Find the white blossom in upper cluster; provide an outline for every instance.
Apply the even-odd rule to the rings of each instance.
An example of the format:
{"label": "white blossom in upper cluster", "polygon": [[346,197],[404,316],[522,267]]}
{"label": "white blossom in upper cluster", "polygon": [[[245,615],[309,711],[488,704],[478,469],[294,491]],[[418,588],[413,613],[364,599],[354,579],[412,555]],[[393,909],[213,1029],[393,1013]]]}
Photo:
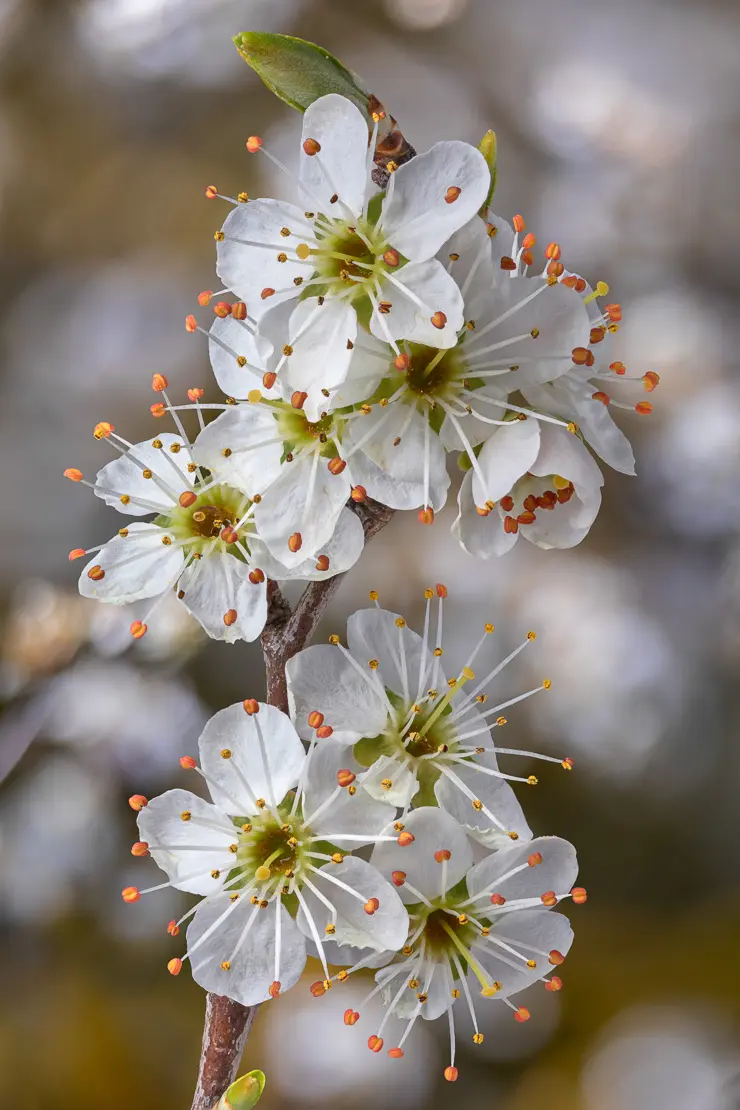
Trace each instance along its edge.
{"label": "white blossom in upper cluster", "polygon": [[151,406],[155,417],[170,411],[174,416],[178,433],[164,432],[149,440],[133,444],[121,437],[109,421],[95,426],[94,438],[111,445],[119,457],[105,465],[90,483],[77,468],[67,468],[65,477],[91,487],[97,496],[129,517],[155,516],[152,521],[129,523],[109,542],[87,549],[77,548],[70,552],[70,560],[92,555],[79,577],[81,595],[117,605],[152,597],[152,608],[130,626],[134,638],[144,636],[153,613],[172,590],[211,637],[229,642],[255,639],[262,631],[267,616],[266,578],[322,579],[347,570],[360,555],[365,538],[358,518],[346,508],[339,512],[318,556],[301,553],[289,568],[273,557],[256,527],[255,514],[260,498],[255,490],[249,497],[239,485],[240,456],[226,448],[211,450],[212,433],[203,420],[202,389],[190,389],[190,406],[197,411],[202,432],[193,444],[188,441],[176,407],[170,406],[163,375],[154,375],[154,389],[166,399]]}

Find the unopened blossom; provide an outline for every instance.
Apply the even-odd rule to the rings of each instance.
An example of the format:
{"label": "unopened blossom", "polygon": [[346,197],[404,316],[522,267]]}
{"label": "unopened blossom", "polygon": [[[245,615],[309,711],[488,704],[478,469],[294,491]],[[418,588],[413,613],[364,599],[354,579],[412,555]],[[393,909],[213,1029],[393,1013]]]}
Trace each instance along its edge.
{"label": "unopened blossom", "polygon": [[[530,632],[521,645],[478,679],[471,666],[495,629],[491,623],[481,627],[481,635],[460,672],[447,679],[442,664],[443,601],[447,591],[440,585],[426,591],[427,607],[422,637],[409,629],[403,617],[378,607],[356,611],[347,622],[347,648],[333,635],[330,644],[309,646],[286,663],[290,711],[302,736],[310,735],[305,722],[309,707],[317,708],[332,721],[334,740],[346,745],[366,770],[358,779],[372,796],[402,810],[401,821],[412,805],[440,805],[450,812],[476,840],[491,848],[532,836],[509,780],[535,786],[537,779],[506,774],[498,767],[497,755],[534,754],[497,746],[490,732],[507,724],[502,710],[549,687],[548,679],[532,690],[488,708],[487,684],[501,672],[505,665],[536,638]],[[537,757],[571,768],[573,760],[541,755]]]}
{"label": "unopened blossom", "polygon": [[496,429],[483,445],[475,464],[463,478],[458,497],[459,512],[451,530],[468,553],[484,559],[507,552],[521,535],[541,548],[570,548],[579,543],[587,534],[599,511],[603,477],[591,454],[575,433],[534,418],[515,419]]}
{"label": "unopened blossom", "polygon": [[[550,910],[566,897],[584,903],[587,891],[572,887],[578,873],[575,851],[567,841],[554,837],[543,837],[493,853],[475,865],[466,834],[450,815],[439,809],[421,808],[408,815],[404,829],[416,838],[406,850],[385,842],[374,849],[371,862],[396,886],[409,911],[410,922],[407,942],[388,965],[376,973],[376,986],[346,1021],[354,1025],[362,1020],[364,1003],[380,992],[386,1008],[383,1019],[367,1039],[372,1052],[386,1051],[392,1059],[404,1056],[404,1045],[419,1017],[432,1021],[446,1014],[449,1023],[450,1057],[443,1074],[448,1081],[457,1080],[455,1030],[452,1007],[460,997],[470,1014],[473,1043],[482,1043],[477,1007],[501,1000],[520,1023],[529,1019],[530,1012],[511,998],[540,979],[551,992],[562,988],[561,978],[550,974],[562,964],[574,937],[568,918]],[[407,1020],[401,1039],[386,1044],[386,1025],[391,1016]]]}
{"label": "unopened blossom", "polygon": [[136,902],[143,895],[169,886],[202,896],[197,905],[167,929],[175,937],[189,918],[186,953],[171,959],[167,969],[176,976],[189,959],[194,979],[205,988],[249,1006],[276,996],[297,983],[306,962],[306,938],[312,939],[329,979],[325,942],[383,951],[403,945],[408,929],[408,915],[392,883],[365,860],[346,854],[358,846],[397,840],[398,832],[384,833],[388,809],[352,783],[342,748],[329,740],[330,726],[313,724],[324,729],[324,742],[311,744],[308,755],[290,719],[274,707],[250,699],[221,710],[207,724],[199,740],[200,765],[184,756],[180,764],[205,778],[212,802],[179,788],[149,800],[135,795],[130,804],[137,809],[140,839],[132,850],[135,856],[150,856],[168,874],[168,881],[147,889],[126,888],[122,895],[125,902]]}
{"label": "unopened blossom", "polygon": [[[266,577],[327,578],[353,565],[363,548],[362,528],[349,511],[335,520],[336,529],[328,536],[323,558],[306,561],[305,556],[288,569],[269,554],[254,523],[259,494],[250,497],[230,479],[238,470],[238,459],[231,460],[228,450],[209,454],[207,470],[197,459],[194,445],[187,440],[177,409],[170,406],[162,383],[155,375],[155,389],[166,399],[151,406],[156,417],[172,411],[179,434],[163,432],[141,443],[132,443],[120,436],[108,421],[97,424],[94,437],[112,448],[120,456],[100,469],[94,482],[87,482],[77,468],[65,470],[66,477],[91,487],[97,496],[128,517],[154,516],[154,520],[130,522],[109,542],[90,549],[73,549],[70,560],[92,555],[81,574],[78,586],[83,596],[117,604],[152,598],[152,607],[130,626],[135,639],[145,634],[154,610],[172,590],[211,637],[231,642],[239,639],[254,640],[263,629],[267,612]],[[192,404],[202,421],[201,390],[191,390]]]}
{"label": "unopened blossom", "polygon": [[[346,377],[360,327],[392,343],[400,338],[452,347],[463,321],[463,301],[455,282],[435,256],[446,239],[469,221],[483,203],[491,180],[487,164],[477,149],[460,141],[442,142],[392,172],[386,194],[380,195],[371,178],[378,120],[369,136],[365,117],[353,103],[335,93],[318,99],[305,111],[297,177],[277,163],[294,181],[299,205],[268,199],[249,200],[242,194],[216,237],[218,244],[218,272],[226,287],[247,304],[255,318],[284,301],[293,302],[285,342],[274,370],[286,376],[292,389],[307,393],[306,411],[313,420],[325,406],[322,395],[331,395]],[[277,162],[258,136],[248,139],[247,150],[263,153]]]}

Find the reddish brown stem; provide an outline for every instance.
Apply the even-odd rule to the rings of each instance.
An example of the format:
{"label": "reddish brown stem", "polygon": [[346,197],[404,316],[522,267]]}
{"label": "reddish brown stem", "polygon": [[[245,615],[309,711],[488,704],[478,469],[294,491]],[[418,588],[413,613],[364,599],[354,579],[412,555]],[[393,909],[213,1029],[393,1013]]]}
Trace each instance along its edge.
{"label": "reddish brown stem", "polygon": [[[285,671],[285,664],[307,644],[344,576],[340,574],[327,580],[309,583],[293,611],[283,597],[276,582],[268,582],[268,617],[261,639],[266,671],[267,702],[287,713],[288,705]],[[208,994],[202,1047],[197,1086],[191,1110],[211,1110],[223,1093],[236,1077],[245,1043],[258,1006],[246,1007],[223,996]],[[363,503],[351,505],[362,521],[366,542],[387,524],[394,511],[369,499]]]}

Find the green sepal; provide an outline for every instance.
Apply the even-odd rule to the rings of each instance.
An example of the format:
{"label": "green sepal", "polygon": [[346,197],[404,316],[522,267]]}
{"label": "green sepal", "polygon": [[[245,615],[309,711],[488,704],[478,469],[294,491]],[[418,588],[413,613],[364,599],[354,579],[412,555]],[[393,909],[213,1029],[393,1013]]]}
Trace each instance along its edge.
{"label": "green sepal", "polygon": [[489,168],[491,179],[489,190],[485,201],[480,211],[480,215],[484,215],[493,198],[497,181],[497,142],[494,130],[488,130],[478,146],[478,149],[483,155]]}
{"label": "green sepal", "polygon": [[296,37],[276,33],[258,32],[246,32],[235,35],[233,41],[241,57],[256,72],[268,89],[286,103],[303,112],[317,99],[329,93],[337,93],[349,99],[368,116],[368,102],[371,94],[363,86],[359,78],[344,66],[330,53],[318,45]]}
{"label": "green sepal", "polygon": [[217,1104],[214,1110],[252,1110],[262,1094],[265,1086],[265,1075],[261,1070],[255,1069],[238,1079],[228,1087]]}

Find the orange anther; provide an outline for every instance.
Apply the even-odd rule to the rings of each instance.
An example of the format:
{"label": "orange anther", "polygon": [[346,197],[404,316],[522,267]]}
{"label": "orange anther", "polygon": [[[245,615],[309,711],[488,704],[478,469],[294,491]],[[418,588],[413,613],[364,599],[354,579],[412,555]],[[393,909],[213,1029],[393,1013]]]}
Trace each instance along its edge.
{"label": "orange anther", "polygon": [[254,568],[249,574],[249,579],[252,584],[260,584],[265,581],[265,575],[261,568]]}
{"label": "orange anther", "polygon": [[198,304],[202,307],[208,306],[213,295],[213,291],[209,290],[204,290],[199,293],[197,297]]}
{"label": "orange anther", "polygon": [[141,639],[146,634],[148,627],[145,623],[140,620],[136,620],[131,623],[129,631],[132,637],[136,639]]}
{"label": "orange anther", "polygon": [[232,608],[225,613],[223,617],[223,622],[225,626],[229,627],[233,625],[238,619],[238,615],[236,610]]}
{"label": "orange anther", "polygon": [[101,421],[96,424],[93,430],[94,437],[99,440],[110,436],[115,429],[115,426],[111,423],[107,421]]}
{"label": "orange anther", "polygon": [[155,373],[152,378],[152,389],[156,392],[161,392],[168,388],[168,381],[165,375],[159,373]]}
{"label": "orange anther", "polygon": [[585,291],[587,284],[585,279],[578,277],[574,287],[577,293],[581,293]]}
{"label": "orange anther", "polygon": [[587,365],[588,357],[590,353],[586,347],[577,347],[572,350],[572,360],[575,365]]}
{"label": "orange anther", "polygon": [[445,313],[440,310],[436,310],[430,318],[430,321],[434,327],[440,330],[444,328],[447,322],[447,317]]}
{"label": "orange anther", "polygon": [[350,786],[355,781],[356,777],[355,773],[348,769],[340,769],[337,773],[337,781],[339,786],[343,788]]}
{"label": "orange anther", "polygon": [[541,895],[540,901],[547,907],[551,907],[557,904],[558,899],[554,891],[547,891]]}
{"label": "orange anther", "polygon": [[261,290],[260,296],[263,301],[275,294],[275,289],[270,287],[266,287]]}
{"label": "orange anther", "polygon": [[397,843],[402,847],[407,846],[414,842],[415,838],[411,832],[404,830],[399,835],[397,839]]}
{"label": "orange anther", "polygon": [[101,581],[105,576],[105,572],[100,565],[95,565],[86,572],[89,578],[94,581]]}
{"label": "orange anther", "polygon": [[180,928],[176,921],[173,919],[167,924],[167,931],[170,936],[177,936],[180,932]]}
{"label": "orange anther", "polygon": [[571,757],[567,757],[562,761],[561,765],[564,769],[569,771],[573,769],[574,765],[574,761]]}
{"label": "orange anther", "polygon": [[564,265],[558,261],[550,261],[547,266],[546,274],[550,277],[560,278],[564,272]]}
{"label": "orange anther", "polygon": [[81,482],[83,479],[83,474],[78,468],[68,468],[63,471],[63,476],[74,482]]}
{"label": "orange anther", "polygon": [[149,847],[147,842],[140,841],[133,844],[131,848],[131,854],[136,857],[142,857],[148,855]]}
{"label": "orange anther", "polygon": [[127,903],[132,903],[137,902],[140,898],[140,893],[138,888],[134,886],[130,886],[123,889],[121,893],[122,899]]}
{"label": "orange anther", "polygon": [[605,336],[605,330],[602,326],[591,328],[589,342],[594,345],[602,342]]}
{"label": "orange anther", "polygon": [[335,456],[329,461],[328,466],[329,471],[334,475],[340,474],[346,467],[346,462],[338,456]]}
{"label": "orange anther", "polygon": [[520,1007],[515,1011],[514,1016],[515,1020],[521,1023],[523,1023],[529,1020],[531,1016],[529,1010],[524,1007]]}
{"label": "orange anther", "polygon": [[441,849],[434,852],[434,857],[437,862],[440,863],[447,861],[451,858],[451,852],[447,849]]}
{"label": "orange anther", "polygon": [[216,185],[208,185],[205,190],[205,196],[209,199],[214,199],[218,195],[218,191]]}
{"label": "orange anther", "polygon": [[642,380],[644,387],[647,392],[651,392],[656,389],[660,382],[660,378],[659,374],[653,371],[648,371],[643,375]]}
{"label": "orange anther", "polygon": [[500,260],[500,268],[505,271],[515,271],[517,268],[516,262],[512,258],[508,256],[503,256]]}
{"label": "orange anther", "polygon": [[278,981],[273,981],[269,988],[269,994],[273,999],[278,997],[280,993],[281,987],[281,983]]}
{"label": "orange anther", "polygon": [[542,854],[539,852],[534,852],[528,856],[527,862],[530,867],[538,866],[538,865],[542,864],[543,860]]}
{"label": "orange anther", "polygon": [[609,369],[615,373],[621,376],[626,373],[626,368],[623,362],[617,361],[610,364]]}
{"label": "orange anther", "polygon": [[536,516],[534,512],[529,511],[525,511],[517,515],[517,522],[521,525],[527,525],[535,522]]}
{"label": "orange anther", "polygon": [[552,241],[547,247],[545,251],[545,257],[551,261],[558,261],[561,257],[561,248],[559,244]]}
{"label": "orange anther", "polygon": [[73,549],[69,552],[68,559],[72,561],[85,556],[86,552],[85,549],[77,548]]}
{"label": "orange anther", "polygon": [[308,716],[308,724],[313,729],[320,727],[324,721],[324,714],[318,711],[311,711]]}
{"label": "orange anther", "polygon": [[411,363],[409,355],[405,353],[400,353],[394,360],[394,365],[396,369],[402,372],[407,370]]}
{"label": "orange anther", "polygon": [[191,314],[186,316],[185,323],[186,332],[193,333],[197,330],[198,325],[195,316]]}
{"label": "orange anther", "polygon": [[231,315],[232,305],[225,301],[219,301],[214,306],[213,310],[215,315],[219,318],[224,319]]}
{"label": "orange anther", "polygon": [[524,250],[521,254],[521,260],[523,264],[527,266],[531,266],[534,261],[534,257],[533,252],[528,250]]}
{"label": "orange anther", "polygon": [[563,986],[563,983],[561,978],[557,976],[553,976],[549,979],[545,980],[545,987],[548,991],[557,992],[561,990]]}
{"label": "orange anther", "polygon": [[562,953],[557,950],[552,950],[549,954],[549,960],[550,964],[554,966],[558,966],[563,963],[565,958]]}
{"label": "orange anther", "polygon": [[246,713],[251,716],[259,712],[259,704],[257,700],[252,698],[253,699],[246,699],[243,703],[243,707]]}
{"label": "orange anther", "polygon": [[506,898],[502,895],[498,893],[493,893],[490,897],[491,904],[498,906],[503,906],[506,902]]}
{"label": "orange anther", "polygon": [[172,975],[175,976],[179,975],[182,969],[182,960],[179,958],[173,958],[168,962],[167,967],[168,972]]}
{"label": "orange anther", "polygon": [[202,398],[204,394],[204,390],[199,387],[194,387],[187,390],[188,397],[192,402],[196,402]]}
{"label": "orange anther", "polygon": [[301,533],[297,532],[291,535],[288,541],[288,547],[291,552],[294,553],[298,552],[302,546],[302,538]]}
{"label": "orange anther", "polygon": [[155,402],[150,407],[150,413],[156,418],[161,418],[167,413],[167,406],[162,402]]}
{"label": "orange anther", "polygon": [[180,765],[183,769],[190,770],[194,769],[197,766],[196,761],[192,756],[182,756],[179,761]]}
{"label": "orange anther", "polygon": [[400,259],[400,255],[398,251],[393,248],[388,248],[383,255],[383,259],[386,264],[391,267],[395,267],[399,265]]}
{"label": "orange anther", "polygon": [[306,138],[302,144],[304,153],[307,155],[312,157],[319,153],[321,149],[320,143],[315,138]]}
{"label": "orange anther", "polygon": [[597,391],[591,395],[593,400],[602,402],[605,405],[609,405],[611,400],[608,394],[602,391]]}
{"label": "orange anther", "polygon": [[435,516],[434,511],[430,506],[419,510],[417,516],[418,521],[422,524],[426,525],[430,525],[434,523]]}
{"label": "orange anther", "polygon": [[518,523],[516,519],[508,515],[504,519],[504,531],[508,534],[516,534],[518,531]]}
{"label": "orange anther", "polygon": [[388,1056],[391,1058],[399,1058],[403,1057],[404,1053],[403,1049],[399,1047],[395,1047],[388,1050]]}
{"label": "orange anther", "polygon": [[475,508],[477,515],[484,518],[490,515],[491,510],[486,507],[481,507],[476,505]]}
{"label": "orange anther", "polygon": [[242,301],[236,301],[231,306],[231,313],[234,319],[239,320],[245,320],[247,317],[247,305]]}
{"label": "orange anther", "polygon": [[619,322],[622,318],[622,310],[620,304],[609,304],[604,307],[604,311],[608,316],[611,322]]}
{"label": "orange anther", "polygon": [[184,491],[179,497],[179,503],[182,508],[187,508],[193,505],[197,500],[197,495],[191,491]]}
{"label": "orange anther", "polygon": [[577,904],[584,904],[587,900],[588,897],[586,889],[581,887],[574,887],[571,892],[572,901]]}
{"label": "orange anther", "polygon": [[440,583],[436,583],[435,590],[437,597],[442,599],[447,598],[448,594],[448,589],[444,584]]}
{"label": "orange anther", "polygon": [[536,242],[536,236],[532,233],[528,233],[524,238],[522,242],[522,247],[525,251],[529,251],[535,246]]}
{"label": "orange anther", "polygon": [[333,728],[330,726],[325,724],[320,726],[316,729],[316,734],[317,738],[322,739],[327,739],[331,736],[333,732]]}
{"label": "orange anther", "polygon": [[322,981],[316,981],[309,987],[311,994],[315,997],[321,997],[325,992],[326,994],[326,989]]}
{"label": "orange anther", "polygon": [[301,391],[294,391],[291,397],[291,404],[294,409],[302,409],[308,396],[307,392]]}
{"label": "orange anther", "polygon": [[372,1051],[377,1053],[381,1051],[384,1043],[382,1038],[376,1035],[371,1035],[368,1039],[368,1048]]}
{"label": "orange anther", "polygon": [[635,406],[635,411],[640,414],[645,415],[649,415],[652,411],[652,404],[647,401],[639,401]]}
{"label": "orange anther", "polygon": [[501,508],[506,512],[510,512],[513,508],[514,504],[513,498],[509,495],[505,495],[505,496],[501,498],[499,503]]}
{"label": "orange anther", "polygon": [[[227,544],[236,543],[239,537],[237,531],[229,525],[227,525],[220,531],[220,539]],[[257,581],[261,581],[262,579],[257,578]],[[250,573],[250,580],[254,581],[251,577]]]}
{"label": "orange anther", "polygon": [[364,909],[367,914],[371,916],[378,910],[380,904],[378,899],[374,897],[367,900],[364,905]]}
{"label": "orange anther", "polygon": [[575,289],[578,279],[576,276],[572,274],[562,278],[561,284],[568,288]]}
{"label": "orange anther", "polygon": [[358,1011],[354,1011],[352,1008],[348,1008],[344,1013],[344,1024],[350,1026],[354,1025],[358,1021],[360,1016]]}
{"label": "orange anther", "polygon": [[519,233],[526,230],[526,223],[523,216],[520,214],[514,216],[512,223],[515,231]]}
{"label": "orange anther", "polygon": [[253,135],[248,138],[245,145],[249,153],[256,153],[262,145],[262,140],[259,136]]}
{"label": "orange anther", "polygon": [[137,812],[146,807],[148,803],[148,799],[144,796],[140,794],[133,794],[128,800],[128,804],[133,810]]}
{"label": "orange anther", "polygon": [[400,870],[396,870],[392,872],[391,876],[393,884],[398,887],[403,886],[406,880],[406,873]]}
{"label": "orange anther", "polygon": [[447,189],[444,200],[449,204],[454,203],[459,197],[461,193],[461,189],[457,186],[451,186]]}
{"label": "orange anther", "polygon": [[320,554],[315,565],[315,569],[320,572],[325,572],[329,569],[330,565],[330,560],[328,556],[324,554]]}
{"label": "orange anther", "polygon": [[459,1071],[455,1066],[449,1065],[451,1066],[446,1067],[443,1074],[445,1079],[449,1082],[455,1082],[458,1078]]}
{"label": "orange anther", "polygon": [[358,485],[351,488],[350,495],[352,500],[358,503],[367,499],[367,492],[364,486]]}

